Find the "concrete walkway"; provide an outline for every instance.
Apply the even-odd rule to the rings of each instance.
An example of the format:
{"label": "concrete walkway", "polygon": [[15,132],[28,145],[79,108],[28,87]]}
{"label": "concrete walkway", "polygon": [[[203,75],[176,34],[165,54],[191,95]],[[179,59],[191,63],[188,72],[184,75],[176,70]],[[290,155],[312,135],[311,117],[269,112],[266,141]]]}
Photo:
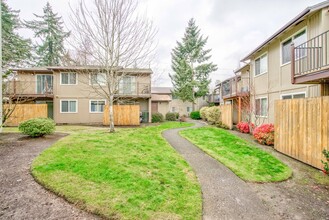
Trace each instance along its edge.
{"label": "concrete walkway", "polygon": [[[255,194],[246,183],[239,178],[231,171],[223,165],[211,157],[206,154],[194,145],[179,135],[179,131],[190,128],[170,129],[162,134],[173,147],[181,154],[194,170],[198,178],[201,185],[203,200],[203,219],[207,220],[218,219],[271,219],[271,216],[260,199]],[[195,124],[194,128],[205,126],[203,122],[193,121]]]}

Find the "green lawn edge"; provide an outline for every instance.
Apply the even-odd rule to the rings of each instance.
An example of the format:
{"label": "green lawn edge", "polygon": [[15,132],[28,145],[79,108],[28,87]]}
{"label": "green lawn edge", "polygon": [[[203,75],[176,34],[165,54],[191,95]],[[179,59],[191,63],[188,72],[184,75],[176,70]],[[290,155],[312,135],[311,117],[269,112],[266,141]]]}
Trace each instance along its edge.
{"label": "green lawn edge", "polygon": [[[31,166],[31,173],[35,180],[47,189],[62,197],[82,209],[109,219],[201,219],[202,209],[201,187],[193,171],[181,155],[177,153],[161,135],[164,130],[175,128],[192,126],[192,123],[168,122],[159,125],[140,128],[119,129],[117,133],[111,134],[103,130],[94,130],[89,132],[84,129],[80,132],[74,132],[63,138],[47,149],[34,159]],[[138,143],[127,144],[128,150],[119,156],[131,157],[126,160],[122,161],[122,165],[130,163],[139,168],[130,171],[124,167],[113,174],[113,178],[128,178],[120,185],[120,180],[113,183],[105,176],[98,177],[92,172],[85,174],[79,173],[79,169],[84,170],[83,164],[79,162],[80,154],[73,157],[75,148],[79,147],[79,154],[89,150],[84,146],[78,145],[87,136],[92,148],[100,147],[103,151],[102,143],[92,144],[101,135],[123,135],[118,142],[127,141],[126,133],[135,137],[141,136],[138,140],[145,149],[144,153],[150,151],[150,158],[154,154],[154,158],[143,161],[138,158],[140,152],[129,154]],[[105,143],[113,141],[110,149],[115,151],[118,147],[115,141],[106,139],[101,142]],[[153,146],[154,150],[146,146],[149,142],[160,146]],[[86,165],[97,167],[97,163],[103,164],[99,161]],[[162,148],[164,152],[153,153]],[[151,135],[152,140],[147,140],[147,135]],[[73,144],[73,139],[77,139],[77,143]],[[150,172],[144,172],[143,166]],[[96,149],[95,154],[101,153]],[[156,129],[156,134],[151,132]],[[68,157],[71,161],[67,163]],[[92,179],[94,174],[96,178]]]}
{"label": "green lawn edge", "polygon": [[250,182],[264,183],[269,182],[280,182],[289,179],[292,175],[292,169],[278,159],[274,156],[250,143],[234,135],[223,129],[209,126],[199,128],[180,131],[180,135],[188,140],[198,147],[203,151],[227,167],[239,177],[244,180]]}

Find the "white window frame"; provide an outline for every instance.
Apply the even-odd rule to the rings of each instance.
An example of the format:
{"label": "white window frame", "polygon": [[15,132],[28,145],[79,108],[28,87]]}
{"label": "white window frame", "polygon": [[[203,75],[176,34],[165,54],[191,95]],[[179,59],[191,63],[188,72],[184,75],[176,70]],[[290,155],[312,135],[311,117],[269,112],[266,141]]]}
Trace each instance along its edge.
{"label": "white window frame", "polygon": [[[281,41],[280,46],[280,62],[281,66],[283,66],[287,65],[291,63],[291,60],[285,63],[283,63],[282,48],[284,43],[289,40],[291,39],[293,44],[293,41],[294,37],[304,31],[305,31],[306,38],[306,42],[308,40],[307,29],[307,27],[305,27],[303,28],[291,35],[285,39]],[[296,56],[295,60],[297,60],[305,57],[306,55],[307,57],[307,53],[305,56],[299,57],[297,58]],[[298,46],[300,45],[296,45],[294,46]]]}
{"label": "white window frame", "polygon": [[[255,58],[253,63],[254,65],[254,77],[257,77],[265,74],[268,73],[268,52],[265,52],[259,56]],[[267,70],[263,72],[260,72],[260,73],[256,75],[256,60],[257,60],[263,57],[264,56],[266,55]]]}
{"label": "white window frame", "polygon": [[[60,102],[60,113],[65,114],[79,113],[78,112],[78,108],[79,104],[78,106],[78,100],[76,99],[61,99]],[[76,111],[74,112],[62,112],[62,101],[75,101],[76,103]]]}
{"label": "white window frame", "polygon": [[105,81],[106,79],[106,73],[100,72],[96,72],[98,73],[90,73],[89,76],[89,85],[93,85],[104,86],[106,85],[106,81],[105,83],[100,83],[98,82],[94,84],[92,84],[92,79],[91,78],[93,74],[98,74],[96,75],[100,74],[104,74],[105,76]]}
{"label": "white window frame", "polygon": [[90,100],[89,101],[89,113],[94,114],[104,113],[104,111],[102,112],[98,111],[94,112],[91,111],[91,102],[94,101],[98,101],[96,102],[103,101],[104,101],[104,110],[106,105],[106,100],[104,99],[92,99]]}
{"label": "white window frame", "polygon": [[[255,107],[255,116],[259,118],[267,118],[268,116],[269,108],[269,104],[268,97],[264,96],[260,97],[257,97],[255,100],[255,105],[254,103]],[[267,115],[266,116],[262,115],[257,115],[257,111],[256,100],[260,99],[258,100],[260,100],[260,104],[262,103],[261,101],[262,99],[266,99],[267,106],[267,110],[266,111]],[[261,105],[260,107],[260,113],[261,111]]]}
{"label": "white window frame", "polygon": [[307,97],[307,93],[305,92],[297,92],[293,93],[289,93],[283,94],[280,95],[280,99],[283,100],[283,96],[287,96],[291,95],[292,99],[294,99],[293,96],[295,95],[299,95],[304,94],[306,99]]}
{"label": "white window frame", "polygon": [[[78,83],[78,74],[75,72],[60,72],[60,85],[65,85],[63,86],[72,85],[77,85]],[[75,84],[62,84],[62,75],[63,73],[68,74],[76,74],[76,80]]]}

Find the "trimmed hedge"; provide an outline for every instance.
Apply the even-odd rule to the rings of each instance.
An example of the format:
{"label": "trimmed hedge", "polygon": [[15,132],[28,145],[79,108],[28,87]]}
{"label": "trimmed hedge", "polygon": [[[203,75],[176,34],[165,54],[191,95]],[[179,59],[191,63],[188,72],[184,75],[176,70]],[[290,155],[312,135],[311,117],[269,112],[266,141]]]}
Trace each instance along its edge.
{"label": "trimmed hedge", "polygon": [[202,107],[200,110],[200,116],[203,120],[207,120],[207,114],[206,116],[207,112],[207,111],[209,107]]}
{"label": "trimmed hedge", "polygon": [[166,115],[166,117],[165,117],[167,121],[176,121],[177,119],[177,114],[172,112],[168,112]]}
{"label": "trimmed hedge", "polygon": [[163,122],[164,120],[164,116],[160,113],[156,112],[158,113],[152,113],[152,123]]}
{"label": "trimmed hedge", "polygon": [[190,114],[191,119],[197,120],[201,119],[200,112],[198,111],[192,111]]}
{"label": "trimmed hedge", "polygon": [[45,135],[52,134],[55,130],[55,123],[52,119],[48,118],[34,118],[20,123],[18,128],[22,133],[27,135],[31,137],[41,137]]}

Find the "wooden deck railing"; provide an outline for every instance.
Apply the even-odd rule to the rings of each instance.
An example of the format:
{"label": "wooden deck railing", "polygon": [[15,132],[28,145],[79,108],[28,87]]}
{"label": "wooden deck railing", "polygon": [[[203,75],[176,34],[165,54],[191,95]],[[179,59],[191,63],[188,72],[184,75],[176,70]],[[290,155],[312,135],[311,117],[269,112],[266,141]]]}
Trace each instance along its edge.
{"label": "wooden deck railing", "polygon": [[292,83],[294,83],[296,77],[301,76],[308,74],[312,74],[318,71],[320,71],[329,67],[329,31],[327,31],[301,44],[296,46],[292,43],[291,50],[291,57],[292,63],[291,67],[292,77]]}

